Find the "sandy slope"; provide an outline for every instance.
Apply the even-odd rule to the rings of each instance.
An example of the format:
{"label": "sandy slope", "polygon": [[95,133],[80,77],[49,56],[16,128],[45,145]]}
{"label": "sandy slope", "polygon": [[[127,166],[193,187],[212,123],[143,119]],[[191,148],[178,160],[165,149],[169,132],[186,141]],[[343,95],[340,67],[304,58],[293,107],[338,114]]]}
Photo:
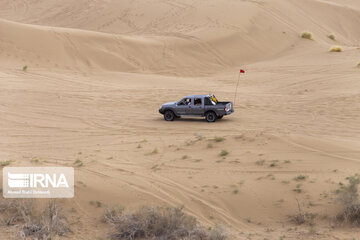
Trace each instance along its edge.
{"label": "sandy slope", "polygon": [[[276,239],[284,235],[291,239],[350,239],[360,235],[359,229],[337,226],[332,228],[332,218],[340,208],[333,201],[338,182],[360,170],[360,91],[359,70],[355,65],[360,61],[358,24],[360,20],[360,4],[356,1],[294,1],[107,1],[41,1],[0,1],[0,160],[14,160],[11,166],[74,166],[74,161],[80,159],[85,165],[76,169],[76,197],[71,201],[61,201],[67,206],[74,225],[74,238],[81,239],[106,236],[106,227],[99,221],[103,210],[88,203],[99,200],[104,205],[122,205],[132,209],[144,204],[163,205],[184,205],[187,212],[195,216],[206,225],[225,223],[237,239]],[[161,103],[179,99],[189,93],[215,93],[219,98],[232,100],[239,66],[248,70],[240,82],[235,114],[214,124],[209,124],[197,119],[183,119],[169,123],[163,121],[157,110]],[[314,234],[307,225],[295,228],[287,216],[297,213],[297,198],[306,212],[317,214]],[[308,178],[301,183],[302,194],[293,191],[299,183],[292,179],[300,174],[305,174]],[[299,39],[299,33],[306,29],[314,33],[314,41]],[[328,53],[330,45],[343,45],[344,53]],[[220,143],[210,140],[216,135],[226,139]],[[225,158],[218,156],[222,148],[230,152]],[[333,32],[337,38],[336,43],[326,37]],[[24,65],[28,65],[28,71],[21,71]],[[150,154],[155,147],[159,154]]]}

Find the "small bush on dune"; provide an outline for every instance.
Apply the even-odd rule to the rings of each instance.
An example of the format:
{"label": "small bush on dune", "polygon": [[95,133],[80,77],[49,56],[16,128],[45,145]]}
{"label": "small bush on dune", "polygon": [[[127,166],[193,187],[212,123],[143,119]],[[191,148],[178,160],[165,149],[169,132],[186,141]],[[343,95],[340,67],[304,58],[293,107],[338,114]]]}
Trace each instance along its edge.
{"label": "small bush on dune", "polygon": [[301,36],[301,38],[312,40],[313,38],[313,36],[311,32],[305,31],[303,32],[302,32],[300,36]]}
{"label": "small bush on dune", "polygon": [[63,236],[70,232],[71,232],[66,219],[61,208],[54,202],[49,203],[41,212],[40,214],[37,214],[34,207],[33,201],[27,200],[17,200],[13,201],[5,200],[0,203],[0,212],[2,215],[2,220],[5,225],[9,226],[13,225],[18,228],[18,234],[24,239],[29,239],[48,240],[53,238],[57,236]]}
{"label": "small bush on dune", "polygon": [[27,71],[28,67],[26,64],[24,67],[23,65],[23,71]]}
{"label": "small bush on dune", "polygon": [[358,68],[360,68],[360,61],[357,65]]}
{"label": "small bush on dune", "polygon": [[213,230],[208,230],[203,227],[201,227],[195,218],[187,215],[182,210],[182,208],[175,208],[171,207],[167,208],[153,207],[146,206],[141,208],[133,213],[125,213],[123,208],[105,210],[105,214],[104,218],[106,222],[112,225],[112,231],[109,236],[110,240],[136,239],[175,240],[179,239],[188,240],[225,240],[227,237],[225,230],[220,227],[217,227]]}
{"label": "small bush on dune", "polygon": [[223,149],[220,153],[219,155],[223,157],[227,156],[229,153],[228,151]]}
{"label": "small bush on dune", "polygon": [[296,199],[298,207],[298,212],[296,215],[290,216],[291,221],[298,225],[307,224],[311,226],[315,225],[314,224],[314,220],[316,216],[316,215],[309,213],[303,212],[303,211],[299,202],[298,199]]}
{"label": "small bush on dune", "polygon": [[329,36],[328,34],[328,38],[335,41],[336,39],[335,35],[334,34],[330,34]]}
{"label": "small bush on dune", "polygon": [[22,221],[26,218],[32,215],[33,207],[33,201],[27,201],[23,200],[13,201],[3,200],[0,204],[1,221],[4,225],[11,226],[17,224]]}
{"label": "small bush on dune", "polygon": [[331,52],[342,52],[342,47],[340,46],[333,46],[328,50]]}
{"label": "small bush on dune", "polygon": [[224,137],[220,137],[216,136],[216,138],[215,136],[213,140],[216,142],[221,142],[225,140],[225,138]]}
{"label": "small bush on dune", "polygon": [[151,153],[153,154],[157,154],[159,152],[157,147],[155,147],[152,151]]}
{"label": "small bush on dune", "polygon": [[10,165],[11,161],[9,160],[5,160],[7,161],[0,161],[0,167],[4,167]]}
{"label": "small bush on dune", "polygon": [[360,226],[360,202],[358,190],[358,187],[360,183],[360,177],[359,175],[355,175],[347,178],[349,184],[341,186],[339,190],[337,190],[338,197],[338,201],[343,205],[343,209],[342,211],[337,217],[338,220],[355,225]]}

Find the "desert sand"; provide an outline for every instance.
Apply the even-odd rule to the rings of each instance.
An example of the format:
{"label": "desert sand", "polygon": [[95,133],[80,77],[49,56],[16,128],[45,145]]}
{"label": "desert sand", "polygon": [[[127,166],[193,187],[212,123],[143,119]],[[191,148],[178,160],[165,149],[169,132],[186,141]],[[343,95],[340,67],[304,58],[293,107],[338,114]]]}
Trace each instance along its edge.
{"label": "desert sand", "polygon": [[[332,223],[334,216],[341,210],[334,192],[347,177],[360,172],[360,69],[356,66],[360,60],[360,2],[356,0],[211,0],[153,0],[149,1],[81,0],[76,1],[40,0],[2,0],[0,6],[0,161],[12,160],[10,166],[75,166],[75,199],[58,201],[67,207],[73,231],[70,239],[105,239],[109,228],[100,221],[104,206],[122,205],[131,210],[143,205],[168,206],[184,206],[185,212],[196,217],[204,226],[225,225],[235,239],[327,239],[357,239],[360,235],[360,229]],[[240,79],[234,114],[211,125],[202,119],[182,119],[166,123],[157,109],[165,102],[180,100],[184,95],[214,93],[219,99],[233,101],[239,68],[247,70]],[[298,213],[297,199],[305,212],[316,214],[315,226],[297,225],[288,217]],[[306,30],[312,32],[313,40],[300,38],[300,33]],[[339,53],[328,52],[332,45],[342,46],[343,51]],[[2,227],[1,239],[12,238]],[[307,177],[300,182],[293,179],[300,174]],[[230,153],[223,157],[218,155],[224,149]],[[101,208],[89,203],[101,201]],[[336,40],[329,39],[328,34],[335,34]],[[216,142],[215,137],[225,139]]]}

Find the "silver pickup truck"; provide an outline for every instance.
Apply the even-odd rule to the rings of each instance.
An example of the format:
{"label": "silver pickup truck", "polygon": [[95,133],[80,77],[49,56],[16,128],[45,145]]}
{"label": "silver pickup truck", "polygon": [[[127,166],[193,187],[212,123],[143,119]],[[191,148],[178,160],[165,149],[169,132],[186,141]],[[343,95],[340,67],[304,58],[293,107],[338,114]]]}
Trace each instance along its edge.
{"label": "silver pickup truck", "polygon": [[167,121],[172,121],[176,118],[185,117],[204,117],[209,122],[214,122],[218,119],[221,119],[224,115],[228,115],[234,112],[233,106],[232,102],[219,102],[214,95],[190,95],[185,97],[179,101],[166,103],[160,107],[159,112],[164,115],[164,119]]}

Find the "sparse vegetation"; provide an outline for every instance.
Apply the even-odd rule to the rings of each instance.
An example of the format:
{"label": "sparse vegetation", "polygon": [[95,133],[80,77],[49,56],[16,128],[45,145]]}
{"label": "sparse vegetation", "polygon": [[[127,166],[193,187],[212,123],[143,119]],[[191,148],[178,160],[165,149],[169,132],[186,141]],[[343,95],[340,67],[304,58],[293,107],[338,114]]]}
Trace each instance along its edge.
{"label": "sparse vegetation", "polygon": [[38,158],[34,158],[29,161],[32,163],[39,163],[40,161],[40,159]]}
{"label": "sparse vegetation", "polygon": [[297,193],[301,193],[302,192],[301,185],[302,184],[297,184],[295,189],[292,190]]}
{"label": "sparse vegetation", "polygon": [[[207,148],[213,148],[213,144],[209,143],[208,142]],[[360,63],[359,62],[359,64],[360,64]]]}
{"label": "sparse vegetation", "polygon": [[218,136],[214,137],[213,141],[214,140],[216,142],[221,142],[225,140],[225,138],[223,137],[216,137]]}
{"label": "sparse vegetation", "polygon": [[152,168],[151,169],[155,171],[161,170],[161,169],[157,163],[156,165],[152,166]]}
{"label": "sparse vegetation", "polygon": [[182,158],[183,160],[188,159],[188,155],[183,155]]}
{"label": "sparse vegetation", "polygon": [[342,47],[340,46],[333,46],[328,50],[331,52],[342,52]]}
{"label": "sparse vegetation", "polygon": [[303,31],[300,36],[301,36],[301,38],[312,40],[313,40],[313,36],[311,32],[305,31]]}
{"label": "sparse vegetation", "polygon": [[219,155],[223,157],[227,156],[229,153],[228,151],[223,149],[220,153]]}
{"label": "sparse vegetation", "polygon": [[27,71],[28,67],[26,64],[24,67],[23,65],[23,71]]}
{"label": "sparse vegetation", "polygon": [[304,175],[299,175],[295,177],[294,180],[297,181],[301,181],[306,179],[308,177]]}
{"label": "sparse vegetation", "polygon": [[79,159],[78,159],[74,162],[74,166],[75,164],[78,168],[79,167],[83,166],[83,162]]}
{"label": "sparse vegetation", "polygon": [[357,67],[360,68],[360,62],[358,62]]}
{"label": "sparse vegetation", "polygon": [[150,239],[163,240],[161,239],[172,240],[182,239],[187,240],[193,239],[212,240],[225,240],[228,236],[227,232],[221,226],[217,226],[213,229],[207,229],[201,226],[194,217],[186,215],[181,208],[167,207],[169,208],[153,207],[145,206],[132,213],[126,213],[123,208],[107,209],[105,211],[104,220],[112,226],[111,232],[109,236],[111,240],[134,239]]}
{"label": "sparse vegetation", "polygon": [[278,164],[274,162],[269,165],[271,167],[276,167],[277,165]]}
{"label": "sparse vegetation", "polygon": [[303,211],[299,202],[298,199],[296,199],[298,207],[298,213],[295,215],[290,217],[292,222],[293,222],[299,225],[306,223],[311,226],[315,225],[314,224],[314,220],[316,216],[315,214],[307,213],[306,213]]}
{"label": "sparse vegetation", "polygon": [[5,160],[7,161],[0,161],[0,167],[4,167],[10,165],[11,161],[9,160]]}
{"label": "sparse vegetation", "polygon": [[157,150],[159,149],[155,147],[152,151],[151,153],[153,154],[157,154],[159,151]]}
{"label": "sparse vegetation", "polygon": [[336,40],[336,38],[334,34],[330,34],[329,33],[328,38],[334,41]]}
{"label": "sparse vegetation", "polygon": [[22,239],[30,239],[47,240],[55,238],[58,236],[63,236],[70,232],[67,221],[62,209],[53,201],[48,204],[39,212],[35,210],[34,201],[30,200],[15,200],[13,201],[5,200],[0,203],[0,212],[2,215],[2,220],[5,225],[14,227],[18,230],[17,233]]}
{"label": "sparse vegetation", "polygon": [[337,219],[344,222],[354,224],[352,225],[360,226],[360,201],[359,196],[358,189],[360,182],[360,176],[358,175],[347,177],[348,183],[347,185],[343,185],[338,189],[336,193],[338,194],[338,201],[343,205],[343,209],[341,213],[337,216]]}

